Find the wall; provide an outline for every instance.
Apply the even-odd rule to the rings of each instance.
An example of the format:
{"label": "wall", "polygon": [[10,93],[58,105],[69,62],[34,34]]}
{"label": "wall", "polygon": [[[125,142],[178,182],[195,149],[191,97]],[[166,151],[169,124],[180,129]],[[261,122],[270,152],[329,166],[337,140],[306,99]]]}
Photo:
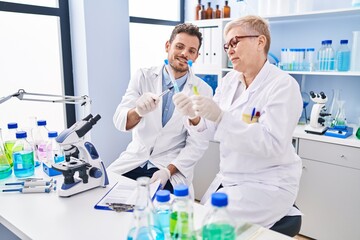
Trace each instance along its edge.
{"label": "wall", "polygon": [[[105,165],[107,166],[118,157],[121,152],[126,148],[131,138],[131,134],[119,132],[113,125],[112,118],[117,106],[126,90],[130,75],[129,30],[129,24],[128,1],[108,0],[77,0],[75,1],[70,1],[70,16],[75,89],[75,95],[82,95],[87,94],[92,100],[91,111],[93,115],[100,114],[102,118],[94,127],[91,131],[91,140],[96,147]],[[80,113],[77,118],[81,117]]]}

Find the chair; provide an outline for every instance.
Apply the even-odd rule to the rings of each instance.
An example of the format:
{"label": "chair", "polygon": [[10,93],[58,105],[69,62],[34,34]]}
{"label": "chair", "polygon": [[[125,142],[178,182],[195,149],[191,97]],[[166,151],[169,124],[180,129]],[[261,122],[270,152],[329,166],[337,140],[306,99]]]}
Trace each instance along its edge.
{"label": "chair", "polygon": [[[300,231],[301,227],[302,219],[301,215],[296,215],[298,216],[285,216],[282,218],[277,222],[270,228],[272,230],[288,236],[293,237],[297,235]],[[297,208],[295,205],[293,206]]]}

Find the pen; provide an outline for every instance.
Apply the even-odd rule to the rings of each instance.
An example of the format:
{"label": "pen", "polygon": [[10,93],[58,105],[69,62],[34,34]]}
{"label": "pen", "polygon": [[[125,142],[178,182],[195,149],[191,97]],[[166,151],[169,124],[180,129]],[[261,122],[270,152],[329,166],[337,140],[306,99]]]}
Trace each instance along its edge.
{"label": "pen", "polygon": [[48,186],[52,184],[54,182],[55,185],[56,181],[57,180],[50,179],[49,181],[43,180],[34,181],[30,181],[16,182],[6,183],[4,184],[8,186],[13,185],[20,185],[25,187],[40,186]]}
{"label": "pen", "polygon": [[169,92],[174,88],[172,85],[171,87],[162,92],[158,97],[160,98],[161,97],[165,95]]}
{"label": "pen", "polygon": [[253,118],[255,115],[255,111],[256,111],[255,107],[254,107],[251,114],[251,118],[250,120],[251,122]]}
{"label": "pen", "polygon": [[180,92],[179,89],[178,84],[177,86],[176,80],[175,80],[173,75],[172,74],[171,69],[169,67],[169,63],[168,59],[165,59],[164,61],[165,63],[165,67],[169,75],[171,82],[172,82],[175,89],[176,94],[177,93]]}

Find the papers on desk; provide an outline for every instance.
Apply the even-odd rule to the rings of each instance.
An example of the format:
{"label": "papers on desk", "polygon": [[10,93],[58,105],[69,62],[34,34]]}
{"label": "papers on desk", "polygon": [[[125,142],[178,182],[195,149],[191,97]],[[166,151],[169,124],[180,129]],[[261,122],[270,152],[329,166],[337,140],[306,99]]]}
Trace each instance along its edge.
{"label": "papers on desk", "polygon": [[[124,206],[129,205],[127,206],[135,205],[137,196],[136,189],[137,185],[137,181],[124,177],[122,177],[105,195],[94,207],[95,209],[106,210],[114,210],[108,204],[124,204]],[[156,192],[160,187],[160,180],[150,184],[150,195],[153,200]]]}

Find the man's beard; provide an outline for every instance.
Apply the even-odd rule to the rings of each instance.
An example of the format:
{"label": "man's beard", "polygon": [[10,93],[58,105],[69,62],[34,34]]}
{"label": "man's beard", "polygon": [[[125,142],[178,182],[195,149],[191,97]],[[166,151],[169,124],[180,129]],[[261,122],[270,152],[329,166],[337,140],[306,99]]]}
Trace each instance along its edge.
{"label": "man's beard", "polygon": [[186,67],[183,68],[175,66],[174,64],[170,63],[170,65],[172,69],[174,72],[183,73],[188,71],[188,68]]}

